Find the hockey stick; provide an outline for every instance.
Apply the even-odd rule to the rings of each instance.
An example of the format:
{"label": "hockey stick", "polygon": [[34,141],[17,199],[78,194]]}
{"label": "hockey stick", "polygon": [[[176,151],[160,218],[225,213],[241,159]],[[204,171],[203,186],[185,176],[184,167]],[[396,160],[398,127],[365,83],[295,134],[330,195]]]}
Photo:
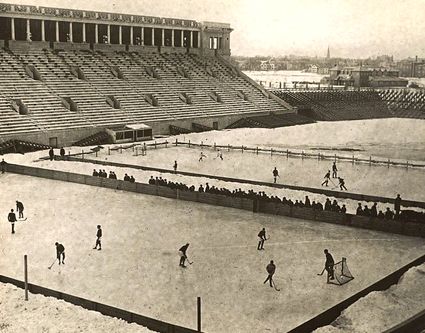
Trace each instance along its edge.
{"label": "hockey stick", "polygon": [[277,288],[275,284],[274,280],[272,280],[274,288],[276,291],[280,291],[281,290]]}
{"label": "hockey stick", "polygon": [[319,276],[323,275],[323,274],[325,270],[325,268],[323,268],[322,272],[317,274]]}
{"label": "hockey stick", "polygon": [[190,260],[186,257],[187,260],[190,265],[194,264],[192,263],[194,262],[190,262]]}
{"label": "hockey stick", "polygon": [[27,219],[27,217],[26,217],[22,219],[18,219],[18,221],[26,221]]}
{"label": "hockey stick", "polygon": [[56,258],[53,263],[47,268],[50,269],[51,269],[55,263],[56,262]]}

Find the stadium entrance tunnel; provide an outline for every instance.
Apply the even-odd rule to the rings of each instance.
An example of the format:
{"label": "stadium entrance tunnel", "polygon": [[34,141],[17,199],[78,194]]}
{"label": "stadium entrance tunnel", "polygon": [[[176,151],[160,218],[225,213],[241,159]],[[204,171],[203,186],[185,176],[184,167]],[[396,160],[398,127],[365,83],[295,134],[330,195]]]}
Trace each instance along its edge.
{"label": "stadium entrance tunnel", "polygon": [[112,138],[113,143],[126,143],[130,142],[152,140],[152,129],[150,126],[143,124],[133,124],[131,125],[126,125],[122,127],[115,127],[106,129],[106,131]]}

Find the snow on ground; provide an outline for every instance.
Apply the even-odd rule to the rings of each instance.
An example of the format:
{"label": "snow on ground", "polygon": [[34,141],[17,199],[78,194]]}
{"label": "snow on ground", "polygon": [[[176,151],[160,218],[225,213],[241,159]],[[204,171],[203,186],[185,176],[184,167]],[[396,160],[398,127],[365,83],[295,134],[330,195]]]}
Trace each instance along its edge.
{"label": "snow on ground", "polygon": [[[356,120],[332,122],[325,122],[272,129],[248,128],[187,134],[178,136],[179,141],[204,142],[206,144],[227,144],[238,146],[290,148],[298,148],[307,151],[313,148],[326,148],[313,151],[329,154],[328,149],[337,148],[330,152],[351,157],[353,155],[367,158],[375,156],[387,158],[414,161],[425,161],[425,120],[391,118],[387,119]],[[361,151],[348,152],[340,151],[342,149],[360,149]],[[177,137],[171,137],[172,141]]]}
{"label": "snow on ground", "polygon": [[391,287],[385,291],[373,292],[362,298],[344,311],[338,319],[331,325],[315,330],[315,333],[359,333],[382,332],[408,319],[424,309],[425,289],[425,264],[412,268],[403,275],[398,284]]}
{"label": "snow on ground", "polygon": [[104,316],[98,312],[85,310],[81,307],[73,305],[62,300],[58,300],[54,298],[36,294],[29,294],[29,301],[24,301],[24,290],[9,284],[0,283],[0,330],[2,333],[47,332],[52,332],[71,333],[80,332],[99,333],[103,332],[126,333],[136,333],[153,332],[140,325],[130,324],[120,319]]}
{"label": "snow on ground", "polygon": [[[24,254],[28,254],[30,282],[187,327],[196,327],[196,297],[201,295],[203,306],[203,329],[208,332],[284,332],[357,292],[420,255],[425,251],[425,240],[421,239],[283,217],[279,217],[158,197],[12,174],[5,174],[0,177],[2,203],[0,215],[5,217],[17,198],[25,203],[27,220],[16,225],[16,234],[12,235],[8,223],[0,223],[0,273],[22,280],[22,262]],[[345,256],[355,279],[342,287],[326,284],[324,276],[317,276],[324,264],[323,248],[328,248],[337,260]],[[275,279],[280,293],[262,283],[266,276],[265,267],[272,258],[277,264]],[[179,268],[177,249],[187,242],[191,243],[188,254],[194,264],[185,269]],[[47,269],[55,257],[55,241],[63,243],[66,250],[66,264]],[[257,251],[257,233],[264,225],[270,236],[264,251]],[[102,251],[93,250],[97,223],[101,224],[104,231]],[[374,264],[366,265],[372,259]]]}

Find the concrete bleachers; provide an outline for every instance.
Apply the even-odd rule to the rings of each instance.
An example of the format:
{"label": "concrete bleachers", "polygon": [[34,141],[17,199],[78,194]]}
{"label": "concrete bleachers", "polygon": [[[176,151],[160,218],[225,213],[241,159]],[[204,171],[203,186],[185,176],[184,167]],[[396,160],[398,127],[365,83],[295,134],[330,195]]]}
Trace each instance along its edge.
{"label": "concrete bleachers", "polygon": [[[14,124],[13,129],[22,128],[22,132],[30,131],[96,127],[103,128],[141,122],[172,122],[176,120],[254,114],[274,112],[278,113],[293,112],[266,96],[252,83],[239,76],[236,71],[216,57],[207,57],[191,54],[170,54],[117,51],[109,52],[85,50],[73,50],[30,48],[25,50],[16,49],[12,51],[4,49],[0,50],[0,119],[9,118]],[[14,101],[22,104],[27,112],[23,113],[10,106]],[[8,133],[8,127],[0,125],[0,133]]]}

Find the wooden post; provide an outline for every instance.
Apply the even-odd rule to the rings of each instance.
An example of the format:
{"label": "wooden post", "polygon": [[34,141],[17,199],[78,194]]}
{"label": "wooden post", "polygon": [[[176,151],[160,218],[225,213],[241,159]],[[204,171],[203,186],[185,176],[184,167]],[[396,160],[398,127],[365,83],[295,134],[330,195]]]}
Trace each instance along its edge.
{"label": "wooden post", "polygon": [[178,140],[176,138],[175,145],[176,146],[178,146]]}
{"label": "wooden post", "polygon": [[96,149],[95,154],[95,156],[98,157],[98,151]]}
{"label": "wooden post", "polygon": [[157,142],[155,140],[154,145],[155,149],[157,149]]}
{"label": "wooden post", "polygon": [[110,147],[108,147],[108,155],[110,155]]}
{"label": "wooden post", "polygon": [[241,146],[242,154],[244,152],[244,148],[243,145]]}
{"label": "wooden post", "polygon": [[82,159],[84,159],[84,150],[82,150]]}
{"label": "wooden post", "polygon": [[136,154],[134,155],[138,156],[138,148],[137,146],[135,152],[136,150]]}
{"label": "wooden post", "polygon": [[258,156],[258,145],[256,148],[256,153]]}
{"label": "wooden post", "polygon": [[188,142],[188,146],[190,149],[190,139]]}
{"label": "wooden post", "polygon": [[122,145],[120,145],[120,154],[122,154]]}
{"label": "wooden post", "polygon": [[407,160],[406,165],[407,170],[409,166],[409,162]]}
{"label": "wooden post", "polygon": [[371,166],[371,157],[370,155],[369,162],[369,166]]}
{"label": "wooden post", "polygon": [[203,141],[201,141],[201,149],[203,149]]}
{"label": "wooden post", "polygon": [[354,155],[352,155],[352,165],[354,165],[355,159],[354,160]]}
{"label": "wooden post", "polygon": [[214,141],[214,150],[218,150],[216,148],[216,143]]}
{"label": "wooden post", "polygon": [[289,151],[287,148],[286,152],[287,160],[289,157]]}
{"label": "wooden post", "polygon": [[388,157],[388,162],[387,166],[389,169],[390,165],[390,159]]}
{"label": "wooden post", "polygon": [[273,156],[273,148],[270,148],[270,156]]}
{"label": "wooden post", "polygon": [[199,297],[197,297],[197,331],[200,332],[201,332],[201,298]]}
{"label": "wooden post", "polygon": [[230,145],[228,143],[228,152],[230,152]]}
{"label": "wooden post", "polygon": [[320,151],[318,154],[318,159],[320,162]]}
{"label": "wooden post", "polygon": [[27,259],[27,255],[24,255],[24,274],[25,292],[25,300],[28,301],[28,276]]}
{"label": "wooden post", "polygon": [[304,159],[304,152],[303,150],[301,154],[302,160]]}
{"label": "wooden post", "polygon": [[166,149],[168,146],[168,141],[166,139],[165,144]]}
{"label": "wooden post", "polygon": [[336,163],[337,157],[336,159],[336,154],[334,154],[334,160]]}

